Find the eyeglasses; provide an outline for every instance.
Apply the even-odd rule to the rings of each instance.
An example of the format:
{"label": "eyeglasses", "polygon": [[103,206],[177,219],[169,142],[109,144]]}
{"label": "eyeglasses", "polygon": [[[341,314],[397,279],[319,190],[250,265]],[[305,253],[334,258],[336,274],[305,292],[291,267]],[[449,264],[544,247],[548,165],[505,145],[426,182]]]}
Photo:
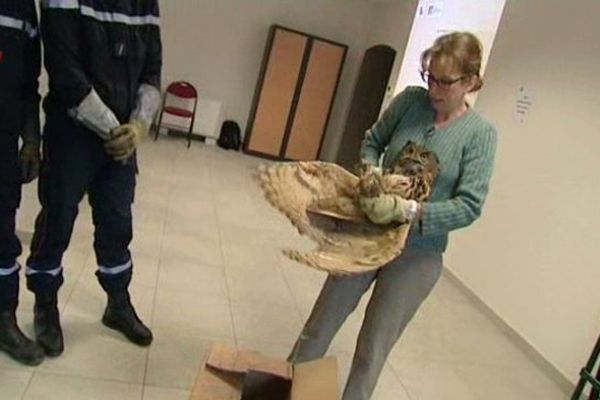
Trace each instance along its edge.
{"label": "eyeglasses", "polygon": [[464,75],[460,77],[455,79],[441,78],[437,78],[431,74],[427,71],[422,71],[421,69],[420,74],[424,82],[430,86],[435,83],[439,88],[444,89],[448,89],[456,83],[469,77],[471,75]]}

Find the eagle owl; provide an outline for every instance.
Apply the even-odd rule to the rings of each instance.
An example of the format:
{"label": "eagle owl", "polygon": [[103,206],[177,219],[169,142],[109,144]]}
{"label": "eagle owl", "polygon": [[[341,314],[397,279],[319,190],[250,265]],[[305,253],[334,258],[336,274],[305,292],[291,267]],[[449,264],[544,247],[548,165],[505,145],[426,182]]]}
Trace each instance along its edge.
{"label": "eagle owl", "polygon": [[339,275],[360,273],[379,268],[401,254],[410,228],[409,224],[378,225],[371,223],[361,210],[358,201],[360,196],[372,197],[384,193],[399,195],[406,199],[425,201],[431,193],[435,179],[439,172],[439,162],[434,153],[413,142],[407,142],[392,169],[380,172],[371,167],[363,167],[356,175],[333,163],[316,161],[306,162],[284,162],[261,167],[257,175],[259,183],[268,202],[286,216],[302,235],[309,237],[318,247],[308,252],[284,248],[283,253],[291,259],[311,267]]}

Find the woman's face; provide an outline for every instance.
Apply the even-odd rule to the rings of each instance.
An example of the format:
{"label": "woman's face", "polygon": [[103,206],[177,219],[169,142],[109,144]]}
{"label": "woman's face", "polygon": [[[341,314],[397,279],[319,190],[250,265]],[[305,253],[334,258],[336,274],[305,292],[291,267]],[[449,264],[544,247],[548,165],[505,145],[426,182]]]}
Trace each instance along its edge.
{"label": "woman's face", "polygon": [[459,109],[464,105],[466,95],[474,89],[476,81],[474,75],[466,75],[459,70],[451,63],[441,63],[436,60],[431,60],[428,70],[424,74],[424,78],[428,84],[429,90],[429,98],[434,109],[439,113],[450,113]]}

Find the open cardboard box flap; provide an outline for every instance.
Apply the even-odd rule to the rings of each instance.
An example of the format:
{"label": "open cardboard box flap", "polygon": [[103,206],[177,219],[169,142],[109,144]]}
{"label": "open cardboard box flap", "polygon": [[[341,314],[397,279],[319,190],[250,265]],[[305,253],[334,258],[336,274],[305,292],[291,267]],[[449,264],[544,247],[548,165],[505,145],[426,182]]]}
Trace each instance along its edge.
{"label": "open cardboard box flap", "polygon": [[267,357],[256,352],[244,350],[236,350],[222,344],[215,344],[211,349],[207,359],[197,378],[190,400],[251,400],[255,399],[276,400],[338,400],[337,375],[337,366],[336,359],[331,357],[300,364],[292,365],[283,360]]}

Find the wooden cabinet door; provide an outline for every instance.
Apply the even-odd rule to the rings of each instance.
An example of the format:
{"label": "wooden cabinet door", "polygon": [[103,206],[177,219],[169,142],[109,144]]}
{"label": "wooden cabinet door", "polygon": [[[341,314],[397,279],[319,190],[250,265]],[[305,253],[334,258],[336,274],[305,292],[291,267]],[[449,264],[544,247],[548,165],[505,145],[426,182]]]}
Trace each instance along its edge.
{"label": "wooden cabinet door", "polygon": [[285,148],[285,158],[296,160],[316,160],[318,157],[333,104],[334,97],[336,92],[347,47],[317,39],[313,39],[308,62],[303,80],[297,105],[295,110],[293,122]]}
{"label": "wooden cabinet door", "polygon": [[244,150],[249,153],[276,159],[307,160],[318,159],[345,58],[347,46],[300,32],[274,25],[271,29],[247,127],[244,142]]}
{"label": "wooden cabinet door", "polygon": [[273,29],[271,35],[272,41],[267,59],[266,67],[263,73],[262,81],[255,104],[254,121],[249,121],[252,125],[250,130],[247,134],[249,139],[245,150],[270,156],[279,157],[281,153],[296,89],[308,40],[304,35],[281,29]]}

